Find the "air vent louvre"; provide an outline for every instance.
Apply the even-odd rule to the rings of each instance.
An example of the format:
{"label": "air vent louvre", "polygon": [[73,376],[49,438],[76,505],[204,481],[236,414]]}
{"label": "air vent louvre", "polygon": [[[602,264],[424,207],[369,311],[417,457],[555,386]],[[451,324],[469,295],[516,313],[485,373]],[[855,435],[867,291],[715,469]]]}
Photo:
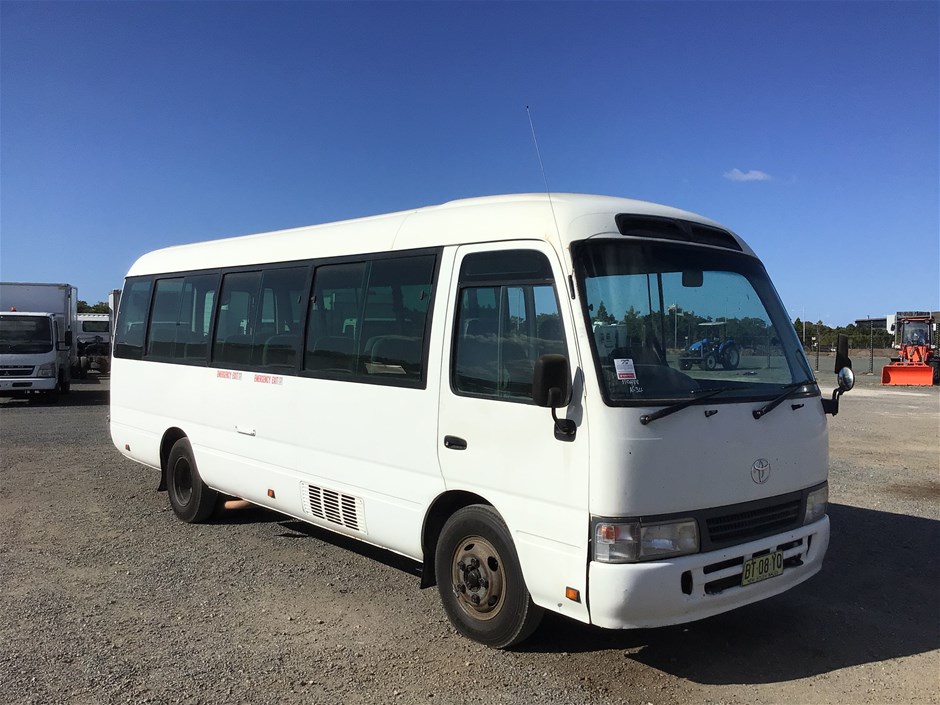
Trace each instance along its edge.
{"label": "air vent louvre", "polygon": [[312,516],[349,529],[365,533],[365,526],[363,510],[363,504],[361,498],[341,493],[337,491],[313,485],[302,483],[301,487],[304,511]]}

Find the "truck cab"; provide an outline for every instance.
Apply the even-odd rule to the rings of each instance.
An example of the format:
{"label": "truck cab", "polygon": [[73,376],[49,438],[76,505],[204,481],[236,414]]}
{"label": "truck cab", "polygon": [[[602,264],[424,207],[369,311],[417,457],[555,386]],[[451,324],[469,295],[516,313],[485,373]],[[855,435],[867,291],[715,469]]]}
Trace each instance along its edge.
{"label": "truck cab", "polygon": [[79,313],[78,318],[77,346],[80,366],[79,376],[84,378],[89,370],[95,370],[102,374],[107,374],[110,369],[111,335],[111,315],[104,313]]}
{"label": "truck cab", "polygon": [[0,313],[0,396],[24,397],[39,394],[51,400],[70,390],[71,378],[70,352],[72,346],[71,331],[65,329],[61,317],[49,312],[23,312],[12,311]]}

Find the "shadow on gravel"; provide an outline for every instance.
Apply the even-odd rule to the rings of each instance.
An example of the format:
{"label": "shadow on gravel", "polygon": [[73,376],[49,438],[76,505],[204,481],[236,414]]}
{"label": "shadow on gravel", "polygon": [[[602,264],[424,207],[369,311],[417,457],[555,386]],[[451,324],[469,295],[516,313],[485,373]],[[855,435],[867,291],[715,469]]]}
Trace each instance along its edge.
{"label": "shadow on gravel", "polygon": [[[300,521],[288,520],[280,523],[286,532],[278,535],[285,538],[313,538],[345,550],[351,551],[412,576],[421,577],[421,566],[418,562],[390,551],[367,544],[317,527]],[[418,591],[419,585],[415,584],[414,589]]]}
{"label": "shadow on gravel", "polygon": [[517,649],[523,652],[585,652],[630,649],[626,657],[673,675],[704,684],[769,683],[809,677],[848,667],[931,651],[940,647],[940,601],[936,592],[940,581],[940,521],[839,505],[829,505],[832,525],[831,544],[821,573],[781,596],[722,615],[680,626],[622,632],[603,630],[575,623],[553,614],[547,615],[535,635]]}
{"label": "shadow on gravel", "polygon": [[[387,550],[326,530],[305,522],[285,518],[286,515],[255,505],[246,508],[233,511],[217,509],[210,522],[215,525],[277,523],[285,530],[277,534],[277,538],[296,539],[313,539],[336,547],[340,549],[353,552],[407,574],[421,577],[421,566],[418,562]],[[415,590],[419,589],[416,583]]]}
{"label": "shadow on gravel", "polygon": [[40,396],[31,396],[27,398],[11,398],[3,401],[2,408],[6,410],[54,408],[61,407],[80,407],[109,405],[109,389],[84,384],[80,386],[73,385],[69,393],[60,395],[56,401],[49,401]]}

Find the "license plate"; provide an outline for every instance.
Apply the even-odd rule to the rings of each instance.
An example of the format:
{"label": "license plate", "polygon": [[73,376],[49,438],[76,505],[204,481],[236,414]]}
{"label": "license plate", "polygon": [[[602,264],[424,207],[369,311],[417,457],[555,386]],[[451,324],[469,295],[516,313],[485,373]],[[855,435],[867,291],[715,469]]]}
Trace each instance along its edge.
{"label": "license plate", "polygon": [[742,576],[742,586],[753,584],[783,574],[783,554],[780,550],[753,558],[744,562]]}

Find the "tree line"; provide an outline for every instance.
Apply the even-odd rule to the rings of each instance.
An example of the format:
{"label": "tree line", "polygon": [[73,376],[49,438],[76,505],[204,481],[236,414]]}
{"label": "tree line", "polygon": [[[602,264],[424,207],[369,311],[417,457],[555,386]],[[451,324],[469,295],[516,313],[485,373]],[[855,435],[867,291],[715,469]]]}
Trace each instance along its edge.
{"label": "tree line", "polygon": [[77,313],[109,313],[110,309],[108,303],[104,301],[100,301],[90,306],[85,300],[78,299],[77,304]]}
{"label": "tree line", "polygon": [[798,316],[794,321],[794,327],[807,350],[813,349],[817,338],[823,351],[835,346],[839,333],[848,336],[850,348],[859,348],[890,349],[894,341],[894,334],[888,331],[884,327],[875,325],[865,325],[857,326],[853,323],[846,326],[830,327],[820,321],[814,323],[806,321],[805,325]]}
{"label": "tree line", "polygon": [[[763,319],[750,317],[721,319],[722,326],[701,325],[717,323],[711,316],[701,316],[692,311],[670,309],[662,314],[658,312],[643,315],[631,306],[620,319],[610,313],[602,300],[592,318],[595,324],[626,324],[628,331],[654,331],[665,343],[667,347],[682,348],[705,337],[733,338],[741,347],[754,349],[772,342],[773,328]],[[848,337],[850,347],[867,349],[870,345],[876,349],[891,349],[895,336],[883,327],[851,324],[844,326],[831,327],[821,321],[804,323],[798,316],[793,322],[793,327],[806,350],[814,350],[817,342],[823,352],[836,346],[838,335],[843,334]]]}

